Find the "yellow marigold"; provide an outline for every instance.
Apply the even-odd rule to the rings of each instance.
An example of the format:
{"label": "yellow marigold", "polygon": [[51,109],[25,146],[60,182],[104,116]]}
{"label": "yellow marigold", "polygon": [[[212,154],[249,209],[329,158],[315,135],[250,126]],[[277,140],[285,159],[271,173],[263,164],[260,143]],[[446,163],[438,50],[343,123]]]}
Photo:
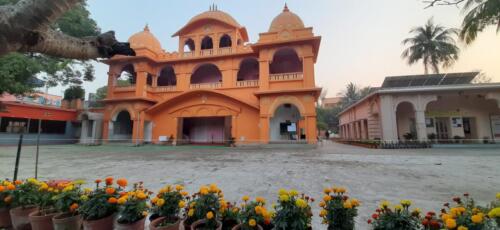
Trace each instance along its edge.
{"label": "yellow marigold", "polygon": [[12,190],[11,191],[16,189],[15,185],[13,184],[8,184],[7,187],[8,190]]}
{"label": "yellow marigold", "polygon": [[388,201],[382,201],[380,205],[380,208],[385,209],[389,207],[390,206],[390,202]]}
{"label": "yellow marigold", "polygon": [[288,195],[288,191],[284,189],[280,189],[278,193],[280,196],[283,195]]}
{"label": "yellow marigold", "polygon": [[451,229],[457,228],[456,227],[456,220],[451,218],[448,218],[445,222],[446,228]]}
{"label": "yellow marigold", "polygon": [[151,200],[152,205],[153,204],[157,204],[156,203],[159,198],[157,197],[153,197]]}
{"label": "yellow marigold", "polygon": [[355,198],[351,199],[351,202],[354,207],[356,207],[360,206],[360,203],[358,199],[353,199]]}
{"label": "yellow marigold", "polygon": [[409,200],[401,200],[400,203],[402,206],[411,206],[412,202]]}
{"label": "yellow marigold", "polygon": [[499,200],[500,200],[500,192],[496,194],[496,198]]}
{"label": "yellow marigold", "polygon": [[284,202],[288,202],[290,198],[289,199],[289,195],[283,194],[284,195],[280,195],[279,200],[280,198],[280,201]]}
{"label": "yellow marigold", "polygon": [[207,195],[209,192],[209,188],[205,186],[203,186],[199,189],[201,190],[199,191],[201,195]]}
{"label": "yellow marigold", "polygon": [[215,193],[217,193],[219,190],[216,184],[210,184],[210,188],[209,186],[210,192]]}
{"label": "yellow marigold", "polygon": [[122,197],[118,199],[117,203],[121,205],[125,204],[127,200],[125,197]]}
{"label": "yellow marigold", "polygon": [[192,209],[189,209],[188,214],[189,217],[192,217],[194,215],[194,211],[196,210]]}
{"label": "yellow marigold", "polygon": [[325,194],[328,194],[332,192],[333,191],[329,188],[325,188],[324,191]]}
{"label": "yellow marigold", "polygon": [[181,191],[180,194],[184,196],[187,196],[188,194],[188,192],[186,191]]}
{"label": "yellow marigold", "polygon": [[64,187],[62,191],[65,192],[71,191],[75,188],[74,187],[73,185],[69,185],[65,187]]}
{"label": "yellow marigold", "polygon": [[175,188],[177,191],[181,191],[185,188],[181,185],[176,185]]}
{"label": "yellow marigold", "polygon": [[499,208],[495,208],[491,210],[490,211],[488,214],[489,217],[492,218],[496,218],[500,217],[500,206]]}
{"label": "yellow marigold", "polygon": [[320,201],[319,204],[320,207],[325,207],[326,205],[326,203],[324,201]]}
{"label": "yellow marigold", "polygon": [[245,203],[246,202],[250,199],[250,197],[246,195],[242,197],[242,199]]}
{"label": "yellow marigold", "polygon": [[185,206],[185,202],[184,201],[180,201],[178,204],[179,208],[184,208]]}
{"label": "yellow marigold", "polygon": [[297,191],[292,189],[292,190],[289,191],[289,195],[292,196],[297,196],[298,194],[298,192]]}
{"label": "yellow marigold", "polygon": [[256,220],[254,219],[250,219],[248,224],[249,224],[250,227],[255,227],[256,225]]}
{"label": "yellow marigold", "polygon": [[87,195],[83,195],[79,197],[81,198],[80,199],[83,201],[87,201],[89,199]]}
{"label": "yellow marigold", "polygon": [[326,211],[328,210],[322,209],[320,212],[319,216],[322,217],[326,216],[328,212]]}
{"label": "yellow marigold", "polygon": [[397,211],[400,211],[404,208],[400,205],[395,205],[394,209]]}
{"label": "yellow marigold", "polygon": [[156,202],[155,204],[159,207],[161,207],[165,204],[165,200],[161,198],[159,198]]}
{"label": "yellow marigold", "polygon": [[468,230],[468,228],[464,226],[460,226],[456,229],[459,230]]}
{"label": "yellow marigold", "polygon": [[331,200],[333,198],[329,195],[325,195],[323,198],[324,201],[327,202]]}
{"label": "yellow marigold", "polygon": [[339,187],[338,189],[337,187],[337,193],[345,193],[346,191],[347,190],[343,187]]}
{"label": "yellow marigold", "polygon": [[346,209],[351,209],[353,207],[351,201],[348,200],[343,203],[343,207]]}
{"label": "yellow marigold", "polygon": [[208,220],[213,219],[214,215],[212,211],[209,211],[206,215],[206,217]]}
{"label": "yellow marigold", "polygon": [[298,198],[300,199],[297,199],[295,203],[297,204],[295,205],[301,208],[305,208],[309,205],[307,203],[304,199]]}
{"label": "yellow marigold", "polygon": [[444,221],[448,220],[448,219],[452,218],[451,215],[444,213],[441,215],[441,219]]}
{"label": "yellow marigold", "polygon": [[474,215],[471,217],[472,222],[476,224],[482,223],[483,221],[483,216],[478,214]]}
{"label": "yellow marigold", "polygon": [[147,196],[144,192],[140,191],[141,192],[137,192],[136,197],[141,200],[143,200],[147,198]]}
{"label": "yellow marigold", "polygon": [[263,203],[265,203],[265,199],[262,197],[256,197],[256,202]]}
{"label": "yellow marigold", "polygon": [[254,209],[257,215],[263,214],[262,213],[262,206],[256,206]]}
{"label": "yellow marigold", "polygon": [[147,211],[143,211],[142,214],[145,218],[149,213]]}

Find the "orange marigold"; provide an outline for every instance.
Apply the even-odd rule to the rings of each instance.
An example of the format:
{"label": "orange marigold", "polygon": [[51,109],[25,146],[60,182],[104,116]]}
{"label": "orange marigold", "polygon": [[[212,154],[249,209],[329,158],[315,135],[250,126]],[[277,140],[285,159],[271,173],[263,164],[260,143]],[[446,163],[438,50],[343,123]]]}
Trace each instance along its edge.
{"label": "orange marigold", "polygon": [[104,179],[106,180],[105,181],[106,185],[112,185],[113,183],[113,177],[108,177]]}
{"label": "orange marigold", "polygon": [[102,180],[100,179],[96,179],[95,182],[96,183],[98,184],[102,182]]}
{"label": "orange marigold", "polygon": [[128,181],[124,178],[121,178],[117,180],[117,184],[122,187],[126,187],[128,185]]}
{"label": "orange marigold", "polygon": [[19,185],[23,183],[21,180],[16,180],[15,183],[17,185]]}
{"label": "orange marigold", "polygon": [[15,185],[11,184],[10,183],[7,187],[8,190],[15,190],[16,189]]}
{"label": "orange marigold", "polygon": [[79,206],[77,203],[73,203],[70,207],[70,212],[74,213]]}
{"label": "orange marigold", "polygon": [[0,192],[1,192],[5,191],[5,187],[1,185],[0,186]]}
{"label": "orange marigold", "polygon": [[114,194],[116,190],[114,188],[110,187],[108,187],[107,189],[106,187],[105,193],[110,195]]}
{"label": "orange marigold", "polygon": [[115,197],[111,197],[108,199],[108,203],[112,204],[116,204],[117,203],[117,199]]}

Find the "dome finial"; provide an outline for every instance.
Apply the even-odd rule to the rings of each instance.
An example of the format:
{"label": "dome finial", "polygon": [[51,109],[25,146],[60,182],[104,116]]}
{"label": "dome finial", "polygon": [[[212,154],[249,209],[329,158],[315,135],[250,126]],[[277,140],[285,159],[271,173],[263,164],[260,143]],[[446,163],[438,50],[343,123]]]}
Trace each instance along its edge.
{"label": "dome finial", "polygon": [[289,9],[286,2],[283,10],[283,12],[289,12]]}
{"label": "dome finial", "polygon": [[145,31],[149,32],[150,30],[148,24],[147,22],[144,28],[144,32]]}

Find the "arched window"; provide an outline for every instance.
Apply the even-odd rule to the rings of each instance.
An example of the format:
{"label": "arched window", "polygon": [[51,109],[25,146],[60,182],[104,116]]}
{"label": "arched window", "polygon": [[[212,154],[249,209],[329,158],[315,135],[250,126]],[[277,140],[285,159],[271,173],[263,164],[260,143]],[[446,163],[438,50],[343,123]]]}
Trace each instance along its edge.
{"label": "arched window", "polygon": [[213,42],[211,37],[207,36],[206,36],[202,39],[201,48],[202,50],[211,49],[213,49]]}
{"label": "arched window", "polygon": [[195,49],[195,45],[194,41],[190,38],[185,41],[183,49],[185,49],[182,51],[187,52],[193,52]]}
{"label": "arched window", "polygon": [[115,85],[117,87],[124,87],[128,86],[133,85],[136,83],[136,74],[134,68],[135,67],[131,64],[129,64],[123,67],[119,77],[117,79]]}
{"label": "arched window", "polygon": [[152,75],[148,73],[147,76],[146,84],[150,86],[152,86],[153,78],[153,76]]}
{"label": "arched window", "polygon": [[241,62],[239,70],[237,76],[237,81],[254,80],[258,80],[259,78],[259,63],[257,59],[255,58],[246,58]]}
{"label": "arched window", "polygon": [[298,55],[294,49],[290,48],[282,48],[275,52],[273,58],[272,62],[270,65],[270,73],[273,74],[288,73],[301,72],[303,71],[303,67],[302,62],[299,58]]}
{"label": "arched window", "polygon": [[222,80],[222,74],[216,65],[212,64],[204,64],[200,66],[194,71],[194,72],[191,77],[191,84],[211,83],[215,83],[223,81]]}
{"label": "arched window", "polygon": [[231,47],[232,45],[231,37],[229,35],[225,34],[220,38],[219,46],[220,48]]}
{"label": "arched window", "polygon": [[162,69],[158,78],[157,86],[175,86],[176,84],[176,76],[174,70],[171,66],[167,66]]}

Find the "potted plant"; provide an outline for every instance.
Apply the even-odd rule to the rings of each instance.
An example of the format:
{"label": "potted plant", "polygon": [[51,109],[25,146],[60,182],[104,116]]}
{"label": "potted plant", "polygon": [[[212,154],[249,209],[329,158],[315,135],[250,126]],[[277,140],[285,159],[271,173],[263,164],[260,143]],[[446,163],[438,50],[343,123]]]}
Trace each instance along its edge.
{"label": "potted plant", "polygon": [[463,198],[459,197],[453,197],[454,205],[452,205],[449,203],[445,203],[444,207],[441,211],[441,221],[442,225],[448,229],[469,229],[473,230],[490,229],[496,229],[491,227],[494,223],[487,218],[488,217],[482,208],[476,205],[474,200],[466,193]]}
{"label": "potted plant", "polygon": [[221,201],[220,215],[222,224],[222,230],[232,230],[235,226],[239,224],[239,215],[240,210],[236,205],[236,204],[224,201]]}
{"label": "potted plant", "polygon": [[115,213],[116,213],[118,207],[117,205],[117,201],[119,194],[120,188],[113,187],[113,180],[112,176],[105,179],[105,186],[100,187],[101,180],[99,179],[95,181],[96,185],[96,188],[88,194],[88,199],[82,203],[78,210],[83,220],[83,224],[84,230],[106,230],[113,229]]}
{"label": "potted plant", "polygon": [[74,185],[72,189],[63,189],[63,191],[53,197],[54,201],[54,206],[59,213],[52,218],[53,225],[55,230],[60,230],[81,229],[82,222],[81,217],[78,212],[78,209],[81,203],[88,200],[88,196],[92,190],[86,188],[84,193],[81,189],[81,185],[85,182],[81,181],[76,181],[72,183]]}
{"label": "potted plant", "polygon": [[5,228],[7,229],[12,226],[10,213],[9,213],[12,203],[12,198],[11,191],[15,189],[15,185],[11,182],[7,180],[0,180],[0,229]]}
{"label": "potted plant", "polygon": [[255,201],[249,201],[249,196],[244,196],[242,199],[244,203],[241,206],[242,208],[239,216],[240,224],[234,227],[233,230],[262,230],[263,228],[264,222],[270,223],[271,216],[265,207],[265,199],[261,197],[257,197]]}
{"label": "potted plant", "polygon": [[491,202],[490,206],[488,210],[488,217],[492,219],[499,228],[500,226],[500,192],[496,194],[496,200],[492,202]]}
{"label": "potted plant", "polygon": [[415,209],[412,211],[410,211],[411,201],[407,200],[402,200],[400,204],[396,205],[391,210],[389,201],[383,201],[380,206],[376,211],[376,213],[372,214],[372,219],[368,219],[368,223],[372,225],[372,229],[377,230],[396,230],[400,229],[411,230],[420,230],[422,227],[419,215],[420,213],[419,209]]}
{"label": "potted plant", "polygon": [[24,182],[20,181],[16,181],[7,187],[10,187],[12,198],[12,207],[10,210],[10,214],[13,228],[17,230],[31,229],[31,225],[29,219],[29,214],[33,212],[38,210],[37,205],[39,184],[40,182],[35,179],[29,179]]}
{"label": "potted plant", "polygon": [[[118,210],[118,214],[115,226],[115,230],[143,230],[144,228],[146,216],[148,215],[148,206],[147,201],[150,195],[148,190],[144,188],[143,184],[144,183],[140,182],[135,184],[132,190],[128,192],[121,192],[119,197],[117,201],[119,207]],[[127,185],[127,181],[124,179],[119,179],[118,184],[123,188]]]}
{"label": "potted plant", "polygon": [[152,198],[151,202],[152,206],[152,216],[157,217],[150,224],[150,230],[175,230],[179,229],[180,222],[181,218],[181,211],[185,206],[188,193],[184,191],[184,187],[180,185],[173,186],[167,185],[159,191],[156,197]]}
{"label": "potted plant", "polygon": [[309,203],[313,201],[308,197],[303,194],[299,195],[299,193],[295,190],[291,190],[289,191],[282,189],[279,192],[279,198],[276,207],[276,214],[274,218],[274,223],[275,229],[280,230],[291,229],[298,230],[302,230],[311,229],[311,225],[312,213]]}
{"label": "potted plant", "polygon": [[41,182],[37,185],[39,186],[36,204],[39,209],[29,214],[29,219],[33,230],[52,230],[53,228],[52,218],[57,214],[57,211],[54,207],[54,201],[53,197],[61,191],[65,191],[73,189],[73,185],[64,183],[58,184],[57,187],[51,187],[45,182]]}
{"label": "potted plant", "polygon": [[328,230],[353,230],[355,226],[355,221],[354,219],[357,215],[357,208],[359,205],[359,201],[356,199],[351,199],[347,196],[345,188],[341,187],[325,188],[324,191],[325,194],[323,200],[318,204],[322,209],[320,212],[320,216],[323,220],[323,224],[324,223],[328,225]]}
{"label": "potted plant", "polygon": [[209,230],[222,230],[222,223],[218,219],[219,215],[220,205],[223,195],[220,189],[214,183],[209,186],[202,186],[199,191],[199,192],[193,195],[193,199],[189,203],[187,214],[187,218],[181,224],[180,229],[185,228],[186,230],[188,226],[193,230],[202,230],[200,229]]}

